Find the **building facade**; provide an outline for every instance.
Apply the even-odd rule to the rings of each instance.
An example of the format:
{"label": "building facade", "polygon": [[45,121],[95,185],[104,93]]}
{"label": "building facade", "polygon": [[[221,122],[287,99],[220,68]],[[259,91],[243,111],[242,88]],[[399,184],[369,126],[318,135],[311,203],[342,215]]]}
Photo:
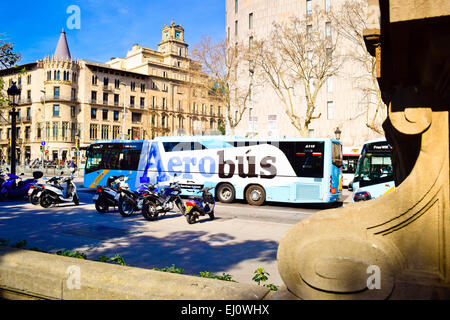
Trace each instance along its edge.
{"label": "building facade", "polygon": [[[382,136],[368,127],[366,121],[369,102],[356,79],[364,71],[350,61],[346,61],[337,75],[329,79],[319,92],[317,99],[317,106],[316,115],[322,114],[319,119],[313,119],[308,129],[308,137],[325,137],[335,138],[335,132],[338,127],[341,132],[341,142],[347,146],[361,146],[365,141]],[[265,0],[226,0],[226,38],[230,46],[236,43],[250,43],[255,40],[267,39],[273,30],[273,22],[282,23],[293,17],[302,18],[307,15],[313,15],[320,11],[330,12],[339,9],[344,0],[281,0],[277,1]],[[235,134],[247,136],[289,138],[301,136],[299,131],[292,125],[291,121],[284,111],[286,107],[282,103],[268,82],[255,87],[249,107],[242,121],[235,129]],[[336,49],[341,54],[345,54],[355,49],[353,44],[341,38]],[[304,90],[300,87],[293,87],[293,98],[300,103],[306,104]],[[322,20],[319,27],[331,34],[333,27],[331,20]],[[377,125],[381,128],[382,115],[378,114],[376,118]],[[249,81],[244,75],[244,82]]]}
{"label": "building facade", "polygon": [[[188,46],[184,40],[184,30],[181,25],[177,25],[173,23],[163,28],[161,41],[156,51],[135,44],[125,58],[115,58],[105,63],[72,59],[64,30],[62,32],[54,55],[32,63],[0,71],[0,76],[4,82],[4,94],[14,80],[22,90],[18,111],[17,126],[17,160],[22,163],[26,159],[36,159],[61,160],[70,159],[76,155],[78,150],[85,150],[92,142],[100,140],[126,139],[137,140],[169,135],[198,135],[216,133],[223,120],[222,110],[219,100],[208,94],[208,90],[201,84],[205,74],[191,72],[193,62],[189,59]],[[0,108],[0,159],[9,162],[11,129],[8,105]]]}

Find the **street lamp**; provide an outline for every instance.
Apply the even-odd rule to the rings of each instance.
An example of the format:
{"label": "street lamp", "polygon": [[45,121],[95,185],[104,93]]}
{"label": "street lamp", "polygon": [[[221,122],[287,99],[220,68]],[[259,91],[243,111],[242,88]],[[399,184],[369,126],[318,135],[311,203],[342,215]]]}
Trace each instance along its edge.
{"label": "street lamp", "polygon": [[11,147],[10,151],[11,159],[11,174],[16,174],[16,121],[17,113],[15,109],[18,105],[21,93],[21,89],[16,86],[16,82],[12,82],[12,86],[7,90],[9,104],[12,108],[12,111],[9,113],[12,119],[11,122]]}
{"label": "street lamp", "polygon": [[340,140],[341,136],[341,132],[342,133],[340,129],[338,128],[340,127],[337,127],[334,133],[335,133],[336,140]]}

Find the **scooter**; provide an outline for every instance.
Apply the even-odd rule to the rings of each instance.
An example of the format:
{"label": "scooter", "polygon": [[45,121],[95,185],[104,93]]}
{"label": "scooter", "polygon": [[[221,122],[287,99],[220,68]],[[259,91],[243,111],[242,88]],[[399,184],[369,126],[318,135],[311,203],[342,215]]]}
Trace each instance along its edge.
{"label": "scooter", "polygon": [[185,214],[186,208],[180,196],[181,192],[181,188],[177,182],[172,182],[169,186],[165,186],[159,189],[158,193],[153,192],[144,197],[144,201],[142,209],[142,214],[146,220],[151,221],[156,221],[161,213],[163,216],[168,212],[174,209],[174,203],[183,215]]}
{"label": "scooter", "polygon": [[[43,189],[44,191],[44,184],[36,183],[32,185],[31,186],[28,192],[28,198],[30,203],[34,205],[39,205],[40,199],[40,194],[41,196]],[[51,184],[53,184],[56,188],[60,187],[60,180],[63,178],[58,176],[52,178],[46,183]],[[44,180],[46,179],[45,177]]]}
{"label": "scooter", "polygon": [[122,186],[119,188],[120,196],[119,194],[118,206],[120,214],[125,217],[128,217],[135,213],[135,212],[143,210],[143,204],[144,198],[151,194],[155,192],[155,186],[152,184],[143,184],[136,189],[136,191],[131,190],[127,187]]}
{"label": "scooter", "polygon": [[123,176],[113,176],[108,178],[106,187],[101,186],[97,186],[97,193],[94,195],[93,200],[94,201],[96,210],[100,213],[104,213],[108,211],[110,207],[116,207],[119,205],[120,193],[119,188],[128,188],[128,184],[126,182],[129,178],[122,175]]}
{"label": "scooter", "polygon": [[[30,188],[33,184],[37,183],[37,179],[40,179],[43,175],[43,173],[39,171],[35,171],[33,174],[33,179],[22,180],[19,176],[11,174],[6,174],[9,178],[4,182],[0,188],[0,200],[3,200],[15,198],[19,198],[24,199],[27,195]],[[25,174],[23,173],[20,175],[22,176]]]}
{"label": "scooter", "polygon": [[68,203],[74,201],[75,205],[79,205],[79,198],[77,193],[77,189],[75,183],[73,182],[75,169],[72,168],[70,177],[62,178],[61,183],[66,183],[66,189],[60,185],[56,185],[46,184],[42,186],[43,191],[38,193],[39,201],[40,205],[44,208],[47,208],[53,205],[64,203]]}
{"label": "scooter", "polygon": [[216,217],[214,215],[215,201],[214,197],[209,191],[214,188],[209,187],[201,190],[202,196],[196,197],[191,197],[186,203],[186,211],[185,213],[186,219],[189,224],[193,224],[197,222],[200,216],[209,215],[211,221]]}

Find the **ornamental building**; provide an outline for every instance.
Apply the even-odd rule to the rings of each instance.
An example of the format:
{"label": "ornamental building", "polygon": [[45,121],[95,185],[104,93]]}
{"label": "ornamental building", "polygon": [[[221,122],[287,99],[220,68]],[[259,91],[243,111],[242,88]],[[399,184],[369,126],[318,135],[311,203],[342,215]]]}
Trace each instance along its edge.
{"label": "ornamental building", "polygon": [[[162,40],[156,51],[135,44],[124,58],[114,58],[104,63],[74,59],[71,55],[65,31],[62,31],[54,54],[41,60],[9,69],[0,70],[0,76],[4,82],[4,96],[8,87],[15,81],[22,90],[18,109],[17,124],[17,159],[21,164],[27,159],[65,160],[81,154],[93,141],[123,139],[132,140],[151,139],[156,136],[216,134],[223,121],[223,110],[218,99],[210,95],[204,84],[208,77],[199,71],[202,68],[189,59],[188,45],[184,40],[184,28],[172,22],[169,26],[165,25],[162,30]],[[0,159],[9,162],[10,156],[11,119],[9,115],[10,109],[7,105],[0,108]]]}

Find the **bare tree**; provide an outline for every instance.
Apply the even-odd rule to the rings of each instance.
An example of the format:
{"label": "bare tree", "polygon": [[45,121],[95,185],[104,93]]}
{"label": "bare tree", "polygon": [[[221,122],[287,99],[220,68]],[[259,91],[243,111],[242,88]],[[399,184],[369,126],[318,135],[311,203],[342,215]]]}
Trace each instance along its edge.
{"label": "bare tree", "polygon": [[231,46],[227,46],[227,42],[224,40],[217,42],[213,41],[210,37],[203,37],[200,43],[195,46],[192,52],[192,58],[202,64],[204,72],[209,75],[209,79],[204,83],[208,89],[210,94],[216,95],[225,108],[227,124],[233,135],[235,130],[239,124],[248,108],[249,102],[251,98],[252,82],[252,77],[248,78],[250,81],[240,81],[246,77],[241,77],[242,73],[249,69],[244,67],[248,62],[245,48],[241,45],[237,44]]}
{"label": "bare tree", "polygon": [[[325,13],[319,13],[312,16],[306,16],[302,18],[294,17],[281,24],[274,23],[273,30],[269,38],[265,40],[255,41],[255,45],[253,50],[255,63],[261,76],[270,84],[274,91],[285,107],[285,112],[292,124],[303,137],[307,137],[311,121],[321,117],[321,113],[317,114],[317,98],[320,91],[329,78],[337,74],[341,64],[341,60],[337,54],[336,45],[338,41],[337,36],[332,36],[331,31],[324,27],[328,17]],[[304,94],[294,94],[295,90],[299,90]]]}
{"label": "bare tree", "polygon": [[361,91],[365,102],[359,115],[365,115],[366,119],[366,126],[372,130],[380,134],[384,134],[382,127],[382,121],[387,117],[387,109],[382,100],[377,80],[376,67],[376,59],[367,52],[362,32],[367,28],[367,1],[363,0],[348,0],[343,3],[341,8],[333,16],[333,24],[340,35],[349,42],[352,48],[346,55],[346,59],[358,66],[362,73],[358,74],[352,74],[355,84]]}

